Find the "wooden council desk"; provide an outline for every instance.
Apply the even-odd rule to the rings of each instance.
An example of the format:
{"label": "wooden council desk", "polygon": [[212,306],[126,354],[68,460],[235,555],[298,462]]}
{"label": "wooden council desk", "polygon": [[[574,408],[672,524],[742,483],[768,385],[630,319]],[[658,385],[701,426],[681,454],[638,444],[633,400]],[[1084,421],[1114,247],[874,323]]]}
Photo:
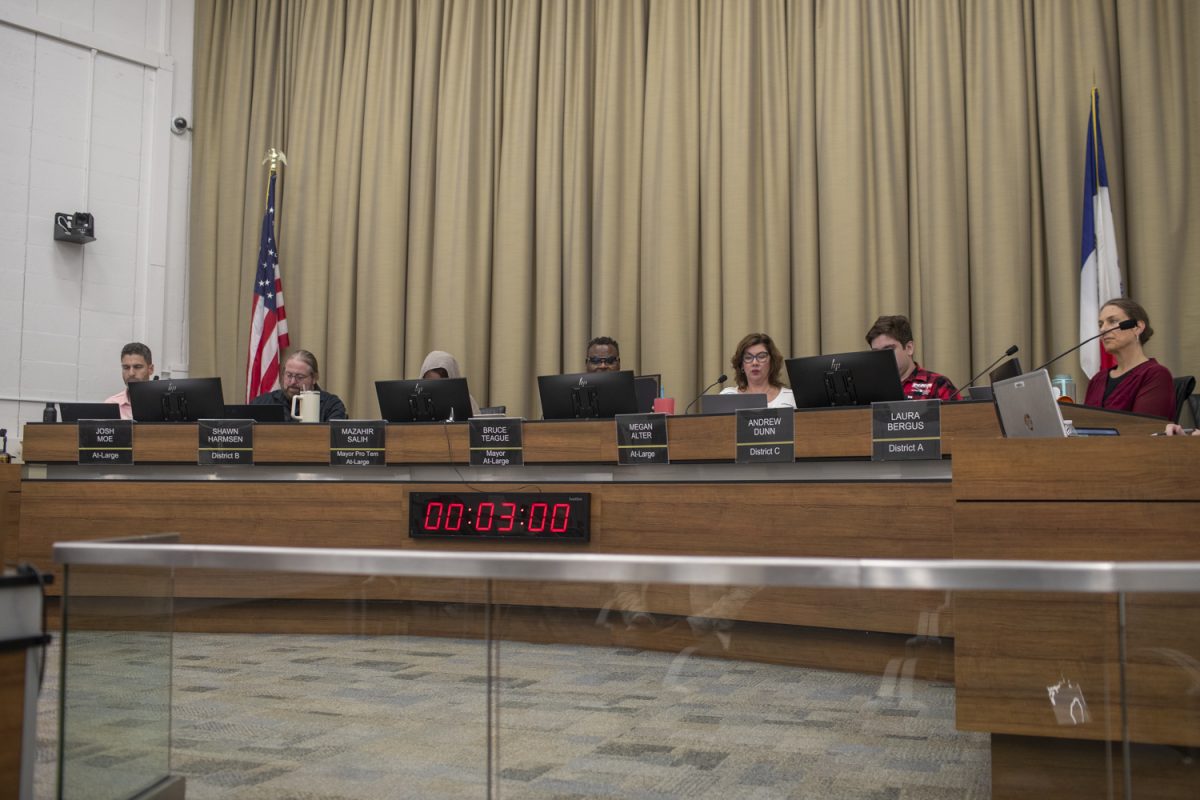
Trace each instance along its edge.
{"label": "wooden council desk", "polygon": [[[186,543],[488,550],[512,548],[512,543],[412,540],[407,533],[407,492],[460,489],[463,479],[499,490],[529,485],[592,493],[592,539],[587,545],[521,543],[522,549],[556,552],[912,558],[1079,558],[1093,560],[1196,558],[1200,541],[1193,534],[1200,442],[1148,438],[1162,421],[1075,407],[1064,413],[1079,426],[1118,427],[1120,439],[1001,440],[991,403],[953,403],[942,407],[943,461],[872,463],[868,408],[796,411],[796,463],[752,466],[733,464],[733,419],[727,416],[675,417],[669,421],[671,465],[619,467],[612,422],[527,422],[524,467],[505,471],[468,468],[466,425],[389,425],[386,468],[329,467],[327,425],[259,425],[253,467],[196,467],[196,425],[135,425],[135,467],[75,467],[76,427],[68,424],[26,426],[18,551],[22,558],[50,570],[53,542],[178,531]],[[763,588],[737,595],[736,602],[701,600],[687,587],[630,587],[578,584],[494,582],[491,599],[506,610],[494,635],[529,640],[624,645],[707,654],[882,674],[902,660],[913,677],[956,681],[959,728],[995,733],[994,797],[1029,795],[1030,757],[1058,745],[1091,775],[1099,745],[1114,741],[1113,634],[1112,598],[958,595],[952,604],[947,593]],[[447,619],[421,610],[485,599],[483,586],[417,579],[398,582],[196,571],[176,577],[177,630],[345,633],[350,601],[361,632],[483,635],[481,616]],[[1093,700],[1094,727],[1067,729],[1047,720],[1046,687],[1071,665]],[[1150,721],[1174,702],[1179,676],[1172,673],[1166,684],[1146,689],[1146,705],[1129,707],[1142,718],[1129,729],[1137,741],[1197,744],[1170,727],[1196,725],[1188,715],[1165,724]],[[704,612],[738,621],[732,640],[703,639],[684,620]],[[597,624],[599,609],[648,613],[650,625]],[[1063,620],[1089,619],[1088,635],[1077,641],[1060,637]],[[1060,758],[1045,766],[1051,776],[1061,767]]]}

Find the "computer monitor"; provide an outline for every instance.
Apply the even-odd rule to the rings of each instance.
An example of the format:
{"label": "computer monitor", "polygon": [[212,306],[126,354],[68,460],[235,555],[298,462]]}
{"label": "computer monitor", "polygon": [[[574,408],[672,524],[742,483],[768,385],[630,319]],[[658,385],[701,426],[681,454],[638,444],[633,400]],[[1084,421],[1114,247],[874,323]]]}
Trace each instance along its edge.
{"label": "computer monitor", "polygon": [[785,363],[798,408],[867,405],[873,402],[905,400],[894,354],[891,350],[868,350],[855,352],[788,359]]}
{"label": "computer monitor", "polygon": [[603,371],[599,372],[538,376],[539,391],[544,419],[609,418],[622,414],[638,413],[638,403],[632,371]]}
{"label": "computer monitor", "polygon": [[76,402],[59,402],[59,406],[62,422],[77,422],[81,420],[96,419],[113,420],[121,418],[120,411],[120,405],[116,403]]}
{"label": "computer monitor", "polygon": [[217,377],[206,378],[168,379],[131,383],[127,385],[133,419],[140,422],[191,422],[201,419],[224,418],[224,406],[221,379]]}
{"label": "computer monitor", "polygon": [[1022,374],[1019,358],[1014,357],[1001,364],[989,373],[990,382],[993,384]]}
{"label": "computer monitor", "polygon": [[654,374],[652,375],[635,376],[634,380],[638,406],[638,413],[653,413],[654,400],[658,398],[660,393],[661,375]]}
{"label": "computer monitor", "polygon": [[224,409],[224,415],[226,419],[250,419],[260,423],[279,422],[286,422],[286,411],[282,405],[272,403],[270,404],[225,404]]}
{"label": "computer monitor", "polygon": [[467,379],[463,378],[445,378],[447,379],[385,380],[375,382],[381,417],[389,422],[418,422],[465,421],[473,415]]}

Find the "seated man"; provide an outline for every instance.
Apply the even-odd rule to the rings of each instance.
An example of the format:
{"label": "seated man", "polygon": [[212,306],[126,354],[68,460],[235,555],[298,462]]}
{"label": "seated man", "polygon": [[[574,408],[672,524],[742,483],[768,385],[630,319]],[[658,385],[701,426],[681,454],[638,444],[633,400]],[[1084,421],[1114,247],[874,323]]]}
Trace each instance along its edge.
{"label": "seated man", "polygon": [[[154,367],[151,351],[145,344],[138,342],[131,342],[123,347],[121,351],[121,362],[123,383],[127,386],[132,383],[150,381],[154,373]],[[132,419],[132,410],[127,389],[122,391],[108,398],[103,402],[119,404],[121,419]]]}
{"label": "seated man", "polygon": [[866,335],[866,340],[872,350],[890,350],[894,352],[905,398],[910,400],[933,399],[948,401],[954,398],[956,391],[951,381],[943,375],[922,368],[913,358],[915,346],[909,320],[904,315],[886,315],[878,318]]}
{"label": "seated man", "polygon": [[258,396],[250,402],[254,405],[266,405],[275,404],[282,405],[285,409],[286,418],[291,420],[291,399],[303,391],[316,390],[320,392],[320,421],[339,420],[348,418],[345,406],[340,398],[324,390],[318,385],[319,375],[317,359],[311,352],[304,350],[295,350],[285,362],[282,377],[282,388]]}
{"label": "seated man", "polygon": [[601,336],[593,339],[588,343],[585,360],[587,372],[610,371],[620,371],[621,367],[618,343],[610,337]]}

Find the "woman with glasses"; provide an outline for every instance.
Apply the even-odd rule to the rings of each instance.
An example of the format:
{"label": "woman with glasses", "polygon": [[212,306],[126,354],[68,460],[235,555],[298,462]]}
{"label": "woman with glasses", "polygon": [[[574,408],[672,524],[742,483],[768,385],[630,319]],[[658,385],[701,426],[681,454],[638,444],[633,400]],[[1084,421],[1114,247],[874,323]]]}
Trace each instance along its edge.
{"label": "woman with glasses", "polygon": [[780,378],[783,367],[783,357],[770,336],[764,333],[751,333],[741,340],[731,360],[738,386],[724,388],[720,394],[745,393],[766,394],[768,408],[795,407],[795,399],[792,390],[784,386]]}

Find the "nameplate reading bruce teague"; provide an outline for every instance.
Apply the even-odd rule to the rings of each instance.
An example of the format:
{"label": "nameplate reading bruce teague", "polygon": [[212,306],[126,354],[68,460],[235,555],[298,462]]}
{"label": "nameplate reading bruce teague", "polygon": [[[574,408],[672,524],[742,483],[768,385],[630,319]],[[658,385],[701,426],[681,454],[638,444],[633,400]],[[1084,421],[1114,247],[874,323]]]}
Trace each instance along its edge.
{"label": "nameplate reading bruce teague", "polygon": [[253,465],[253,440],[254,420],[244,419],[227,420],[209,419],[198,420],[198,465]]}
{"label": "nameplate reading bruce teague", "polygon": [[469,445],[469,465],[474,466],[502,467],[523,465],[523,432],[522,419],[515,417],[485,417],[472,417],[468,421]]}
{"label": "nameplate reading bruce teague", "polygon": [[667,421],[667,414],[635,414],[619,415],[615,416],[618,454],[618,463],[624,465],[647,464],[669,464]]}
{"label": "nameplate reading bruce teague", "polygon": [[789,407],[777,409],[739,409],[736,413],[736,463],[769,463],[794,461],[794,432],[795,410]]}
{"label": "nameplate reading bruce teague", "polygon": [[132,441],[132,420],[78,420],[78,465],[130,465],[134,463]]}
{"label": "nameplate reading bruce teague", "polygon": [[872,404],[872,461],[941,459],[940,410],[942,403],[938,400],[913,400],[911,401],[877,402]]}
{"label": "nameplate reading bruce teague", "polygon": [[330,464],[334,466],[381,466],[386,464],[385,438],[386,434],[386,421],[339,420],[329,422],[330,430]]}

